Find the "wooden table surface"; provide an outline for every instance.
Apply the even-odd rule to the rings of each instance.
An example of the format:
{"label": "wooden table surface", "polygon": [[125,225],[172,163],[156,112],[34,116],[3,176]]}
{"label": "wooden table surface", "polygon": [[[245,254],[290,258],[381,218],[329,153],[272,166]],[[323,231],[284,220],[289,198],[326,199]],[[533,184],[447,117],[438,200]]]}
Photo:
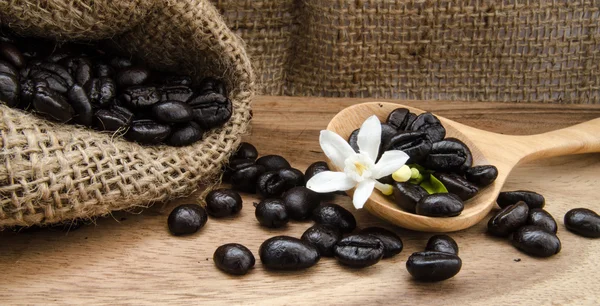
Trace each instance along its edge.
{"label": "wooden table surface", "polygon": [[[298,272],[272,272],[264,270],[258,258],[258,247],[268,237],[284,234],[299,237],[311,222],[291,222],[285,229],[271,230],[260,227],[255,219],[252,203],[259,200],[255,196],[244,195],[244,208],[236,218],[211,219],[199,233],[188,237],[173,237],[167,232],[166,221],[170,210],[178,203],[198,201],[194,197],[156,206],[136,214],[119,212],[108,218],[97,219],[96,223],[67,233],[54,230],[44,230],[16,233],[6,231],[0,234],[0,304],[68,303],[77,305],[103,303],[118,304],[249,304],[272,305],[340,304],[349,305],[384,304],[403,305],[427,304],[448,305],[570,305],[600,304],[600,241],[576,236],[565,229],[561,218],[572,207],[586,207],[599,211],[600,154],[589,154],[548,159],[519,166],[511,175],[505,190],[526,189],[541,192],[547,199],[547,209],[557,219],[563,248],[558,255],[545,259],[534,258],[519,252],[505,239],[491,238],[485,234],[486,222],[451,235],[459,244],[463,267],[458,275],[447,281],[436,283],[420,283],[412,281],[405,267],[406,260],[411,253],[422,250],[430,234],[407,231],[387,224],[361,211],[351,209],[349,198],[340,195],[333,201],[351,210],[357,218],[359,227],[382,226],[392,229],[402,237],[405,247],[401,254],[359,271],[341,266],[333,259],[325,258],[309,270]],[[346,99],[258,97],[254,105],[253,132],[245,140],[255,144],[261,154],[281,154],[303,172],[311,162],[325,159],[318,144],[318,133],[339,110],[366,99]],[[472,126],[500,133],[533,134],[563,127],[600,116],[600,106],[438,102],[402,102]],[[245,277],[233,277],[220,272],[213,266],[212,255],[217,246],[230,242],[245,244],[257,257],[256,267]]]}

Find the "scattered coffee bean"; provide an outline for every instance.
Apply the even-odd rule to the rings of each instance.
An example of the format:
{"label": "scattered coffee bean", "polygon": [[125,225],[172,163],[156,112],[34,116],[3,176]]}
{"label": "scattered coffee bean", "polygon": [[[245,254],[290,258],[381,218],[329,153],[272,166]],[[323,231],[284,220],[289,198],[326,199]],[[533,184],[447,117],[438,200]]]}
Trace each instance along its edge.
{"label": "scattered coffee bean", "polygon": [[384,253],[384,245],[381,240],[372,235],[356,234],[358,235],[351,235],[340,240],[334,247],[334,255],[339,262],[350,267],[361,268],[373,265],[380,261]]}
{"label": "scattered coffee bean", "polygon": [[202,139],[204,132],[197,123],[193,122],[189,122],[182,125],[175,125],[172,134],[167,138],[166,143],[172,146],[178,147],[182,146],[186,146],[194,143]]}
{"label": "scattered coffee bean", "polygon": [[291,219],[296,220],[303,220],[308,219],[311,215],[313,210],[318,207],[320,203],[320,199],[319,194],[305,187],[301,186],[297,186],[285,192],[282,198],[284,204],[286,208],[288,214]]}
{"label": "scattered coffee bean", "polygon": [[208,214],[212,217],[220,218],[230,216],[239,213],[242,208],[242,199],[240,195],[236,192],[232,190],[228,189],[218,189],[212,191],[208,193],[205,199],[206,203],[206,209]]}
{"label": "scattered coffee bean", "polygon": [[256,160],[258,156],[258,152],[256,148],[251,144],[246,142],[242,142],[233,156],[232,159],[243,159]]}
{"label": "scattered coffee bean", "polygon": [[433,235],[428,241],[426,246],[425,251],[429,251],[447,253],[455,255],[459,255],[459,248],[457,244],[454,239],[447,235]]}
{"label": "scattered coffee bean", "polygon": [[336,204],[325,204],[318,207],[314,210],[312,214],[312,218],[315,222],[319,224],[326,225],[337,228],[343,233],[349,233],[353,231],[356,227],[356,221],[352,213],[340,206]]}
{"label": "scattered coffee bean", "polygon": [[258,178],[266,171],[264,166],[260,165],[252,164],[247,166],[246,166],[239,169],[232,174],[230,179],[233,189],[238,190],[243,192],[254,193],[256,192],[256,187]]}
{"label": "scattered coffee bean", "polygon": [[234,243],[230,243],[218,247],[213,256],[213,260],[217,268],[229,274],[236,275],[242,275],[247,274],[250,269],[254,267],[255,263],[255,258],[251,251],[246,247],[240,244]]}
{"label": "scattered coffee bean", "polygon": [[234,158],[230,159],[229,164],[224,167],[223,176],[223,178],[222,178],[224,182],[230,182],[231,180],[231,175],[235,172],[243,168],[250,166],[255,165],[255,164],[254,160],[241,158]]}
{"label": "scattered coffee bean", "polygon": [[256,165],[261,165],[265,167],[266,171],[274,171],[287,168],[291,168],[291,166],[287,160],[281,156],[277,155],[267,155],[261,157],[256,160]]}
{"label": "scattered coffee bean", "polygon": [[487,229],[489,233],[495,236],[502,237],[506,237],[518,229],[522,226],[526,224],[529,212],[528,206],[523,202],[518,202],[518,203],[504,208],[488,221]]}
{"label": "scattered coffee bean", "polygon": [[448,279],[456,275],[460,270],[462,266],[462,260],[456,255],[448,253],[431,251],[426,251],[424,252],[417,252],[412,254],[409,258],[406,263],[407,270],[415,280],[427,282],[435,282]]}
{"label": "scattered coffee bean", "polygon": [[472,198],[478,193],[479,189],[461,176],[457,174],[453,173],[434,173],[433,175],[446,187],[449,192],[455,194],[460,197],[464,202]]}
{"label": "scattered coffee bean", "polygon": [[427,191],[420,186],[415,184],[407,183],[396,183],[391,186],[393,186],[394,198],[395,202],[399,207],[408,212],[415,213],[416,206],[419,201],[423,198],[429,195]]}
{"label": "scattered coffee bean", "polygon": [[498,175],[498,170],[495,166],[489,165],[485,165],[483,166],[476,166],[468,169],[465,174],[468,181],[480,187],[485,187],[489,185],[495,181]]}
{"label": "scattered coffee bean", "polygon": [[557,236],[542,229],[536,226],[526,225],[518,229],[512,236],[512,244],[518,249],[529,255],[541,257],[548,257],[560,252],[561,248],[561,243]]}
{"label": "scattered coffee bean", "polygon": [[434,194],[428,195],[422,198],[417,204],[415,208],[416,214],[433,217],[451,217],[456,216],[460,214],[464,208],[464,204],[462,200],[457,196],[453,194],[447,193],[441,193],[439,194]]}
{"label": "scattered coffee bean", "polygon": [[270,171],[263,174],[258,178],[256,188],[257,192],[263,197],[277,197],[282,195],[286,191],[296,186],[304,184],[303,174],[298,169],[282,169],[274,171]]}
{"label": "scattered coffee bean", "polygon": [[312,245],[299,239],[287,236],[275,236],[262,243],[259,249],[259,255],[262,263],[267,269],[278,270],[300,270],[309,268],[313,266],[319,261],[320,257],[318,250]]}
{"label": "scattered coffee bean", "polygon": [[541,208],[529,209],[529,213],[526,224],[531,225],[537,226],[549,232],[556,234],[557,230],[557,224],[555,220],[550,213]]}
{"label": "scattered coffee bean", "polygon": [[326,162],[322,161],[318,161],[308,166],[304,174],[305,182],[307,182],[315,175],[321,172],[327,171],[331,171],[330,170]]}
{"label": "scattered coffee bean", "polygon": [[284,204],[280,199],[266,199],[261,201],[258,205],[256,205],[255,215],[257,219],[261,225],[270,228],[279,228],[284,226],[289,222],[289,217]]}
{"label": "scattered coffee bean", "polygon": [[337,243],[342,237],[341,232],[337,229],[329,226],[321,225],[317,224],[307,229],[302,235],[301,239],[311,244],[317,248],[320,256],[330,257],[334,256],[334,248]]}
{"label": "scattered coffee bean", "polygon": [[444,139],[446,135],[446,131],[445,129],[437,117],[432,114],[427,112],[422,114],[418,115],[410,127],[410,131],[416,131],[425,132],[430,141],[433,143],[440,141]]}
{"label": "scattered coffee bean", "polygon": [[589,209],[585,208],[576,208],[567,212],[564,217],[564,224],[568,230],[574,233],[585,237],[596,238],[600,237],[600,216],[595,212]]}
{"label": "scattered coffee bean", "polygon": [[388,258],[396,255],[400,253],[403,248],[403,244],[401,238],[393,232],[384,228],[378,227],[368,227],[360,231],[360,234],[369,235],[373,236],[377,238],[382,242],[384,247],[383,258]]}
{"label": "scattered coffee bean", "polygon": [[535,192],[522,190],[506,192],[500,192],[500,193],[497,199],[497,204],[502,208],[511,205],[515,204],[520,201],[524,202],[528,205],[530,209],[537,208],[543,208],[545,205],[545,198],[541,195]]}
{"label": "scattered coffee bean", "polygon": [[206,224],[207,220],[207,214],[204,208],[196,204],[185,204],[176,207],[173,209],[168,218],[168,226],[171,233],[175,236],[192,234],[196,232]]}

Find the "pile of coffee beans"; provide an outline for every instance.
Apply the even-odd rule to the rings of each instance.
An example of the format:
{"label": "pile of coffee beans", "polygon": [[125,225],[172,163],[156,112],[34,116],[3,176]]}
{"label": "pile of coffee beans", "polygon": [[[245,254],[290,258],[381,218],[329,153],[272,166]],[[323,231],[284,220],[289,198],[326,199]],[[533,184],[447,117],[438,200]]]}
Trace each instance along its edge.
{"label": "pile of coffee beans", "polygon": [[[431,217],[450,217],[459,215],[464,210],[464,202],[474,197],[480,189],[492,184],[497,177],[498,171],[496,167],[491,165],[473,166],[472,153],[466,144],[455,138],[446,138],[446,130],[437,117],[428,112],[417,115],[404,108],[399,108],[394,110],[389,114],[385,123],[381,123],[382,134],[379,157],[387,150],[402,150],[409,156],[408,165],[419,171],[419,176],[405,182],[398,182],[394,180],[393,175],[380,179],[381,183],[391,184],[393,188],[393,200],[400,208],[408,212]],[[348,141],[352,148],[358,152],[358,146],[357,141],[359,128],[351,133]]]}
{"label": "pile of coffee beans", "polygon": [[30,111],[53,121],[83,125],[100,131],[123,132],[127,139],[148,145],[165,144],[176,146],[186,146],[202,139],[203,132],[223,125],[232,116],[232,104],[223,83],[210,77],[197,84],[193,84],[189,76],[153,71],[127,57],[122,57],[101,44],[59,43],[39,38],[20,37],[2,29],[0,36],[0,100],[8,106]]}
{"label": "pile of coffee beans", "polygon": [[407,260],[406,265],[408,271],[415,280],[427,282],[434,282],[448,279],[456,275],[460,270],[462,266],[462,261],[458,255],[459,250],[456,242],[450,237],[446,235],[434,235],[428,241],[424,252],[414,252]]}

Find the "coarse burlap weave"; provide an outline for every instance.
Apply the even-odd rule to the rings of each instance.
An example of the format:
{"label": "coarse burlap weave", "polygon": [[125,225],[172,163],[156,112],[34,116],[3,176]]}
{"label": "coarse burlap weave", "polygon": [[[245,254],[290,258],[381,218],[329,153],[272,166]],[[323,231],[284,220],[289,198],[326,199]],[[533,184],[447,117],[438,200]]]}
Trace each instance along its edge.
{"label": "coarse burlap weave", "polygon": [[413,99],[574,103],[600,103],[600,0],[310,0],[212,0],[220,10],[229,26],[244,39],[256,69],[262,92],[267,94],[310,95],[345,97],[371,97]]}
{"label": "coarse burlap weave", "polygon": [[251,117],[250,102],[253,92],[254,78],[250,63],[239,39],[228,29],[215,8],[208,0],[181,0],[159,1],[129,0],[50,0],[42,1],[15,0],[0,2],[0,22],[19,32],[57,38],[62,40],[83,39],[110,39],[153,67],[192,74],[196,82],[207,76],[215,76],[225,81],[234,107],[231,120],[221,128],[206,133],[202,141],[187,147],[144,147],[107,133],[102,133],[69,125],[55,124],[35,116],[0,105],[0,140],[2,144],[0,155],[0,227],[38,225],[108,214],[112,211],[148,205],[152,203],[190,194],[201,184],[210,184],[218,180],[221,167],[240,140],[239,135],[247,131]]}

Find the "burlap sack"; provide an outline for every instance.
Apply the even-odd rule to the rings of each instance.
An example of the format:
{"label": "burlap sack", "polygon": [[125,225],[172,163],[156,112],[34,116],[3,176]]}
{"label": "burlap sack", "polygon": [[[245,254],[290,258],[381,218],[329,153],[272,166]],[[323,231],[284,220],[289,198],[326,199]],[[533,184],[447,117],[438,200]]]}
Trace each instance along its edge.
{"label": "burlap sack", "polygon": [[253,92],[253,74],[246,54],[238,38],[228,30],[215,8],[206,0],[139,1],[135,0],[104,1],[86,0],[48,0],[43,2],[23,1],[0,1],[0,21],[18,31],[38,34],[43,33],[63,39],[90,38],[110,38],[155,67],[191,73],[196,81],[206,76],[216,76],[225,80],[234,106],[233,116],[225,126],[207,133],[202,141],[188,147],[144,147],[110,135],[68,125],[55,124],[26,113],[0,105],[0,140],[2,144],[0,156],[0,226],[47,224],[75,218],[86,218],[107,214],[111,211],[143,206],[190,194],[201,184],[212,184],[218,179],[221,167],[240,140],[240,134],[247,130],[251,116],[250,102]]}
{"label": "burlap sack", "polygon": [[[274,0],[238,1],[238,5],[230,5],[236,1],[213,0],[228,18],[229,25],[245,39],[251,56],[256,59],[257,73],[266,84],[262,87],[267,94],[312,95],[346,97],[373,97],[411,99],[575,103],[600,103],[600,0],[577,1],[473,0],[304,0],[300,1]],[[261,63],[269,58],[289,60],[286,64],[269,66]],[[291,14],[292,27],[278,21],[286,14]],[[262,7],[279,8],[275,13]],[[269,77],[280,74],[285,79]]]}

